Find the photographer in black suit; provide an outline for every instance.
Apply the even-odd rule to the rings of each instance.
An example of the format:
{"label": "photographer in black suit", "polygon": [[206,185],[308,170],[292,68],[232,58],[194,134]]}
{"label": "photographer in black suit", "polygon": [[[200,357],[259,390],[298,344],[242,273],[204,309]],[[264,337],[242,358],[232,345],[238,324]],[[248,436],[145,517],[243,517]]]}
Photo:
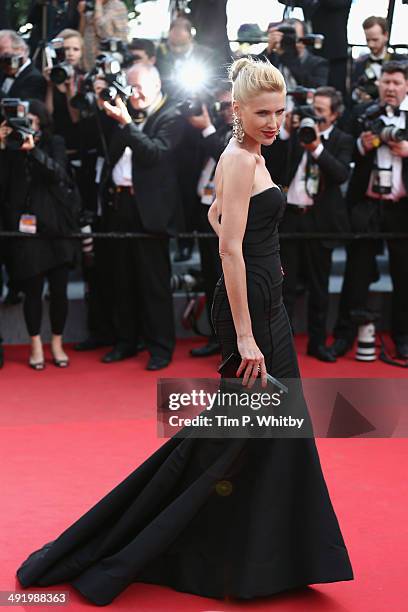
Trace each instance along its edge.
{"label": "photographer in black suit", "polygon": [[[355,168],[349,185],[348,198],[351,214],[352,230],[358,232],[399,232],[408,230],[408,107],[406,100],[408,89],[408,66],[400,62],[390,62],[384,64],[379,82],[379,106],[375,109],[365,107],[354,129],[354,135],[358,138],[354,156]],[[350,314],[355,310],[366,310],[370,283],[377,279],[375,256],[382,250],[382,244],[375,240],[355,240],[349,246],[338,319],[334,332],[335,340],[331,350],[334,356],[344,355],[352,345],[357,331]],[[399,358],[408,358],[408,246],[406,241],[388,239],[387,243],[389,254],[389,265],[393,288],[391,334],[396,346],[396,353]]]}
{"label": "photographer in black suit", "polygon": [[[216,165],[232,134],[232,124],[233,120],[231,90],[229,84],[227,88],[221,88],[216,94],[218,110],[218,121],[213,120],[217,127],[213,123],[206,105],[202,105],[202,115],[193,115],[188,118],[190,125],[201,132],[200,148],[201,160],[201,171],[196,189],[199,200],[198,205],[198,231],[216,234],[208,221],[208,211],[215,198],[215,187],[214,180]],[[190,354],[194,357],[203,357],[212,355],[220,352],[220,345],[216,337],[215,331],[212,327],[211,310],[216,283],[221,275],[222,269],[217,240],[199,238],[199,245],[208,319],[212,329],[212,333],[206,345],[191,349]]]}
{"label": "photographer in black suit", "polygon": [[390,61],[402,61],[407,59],[406,56],[400,55],[387,50],[389,39],[389,28],[387,20],[383,17],[371,16],[364,20],[363,25],[364,32],[370,52],[357,58],[353,66],[352,82],[353,98],[355,102],[366,102],[378,98],[378,81],[381,75],[382,65]]}
{"label": "photographer in black suit", "polygon": [[29,98],[44,101],[46,93],[46,82],[43,76],[35,67],[30,60],[28,46],[22,38],[12,30],[0,30],[0,98],[20,98],[25,99]]}
{"label": "photographer in black suit", "polygon": [[103,358],[103,362],[117,361],[135,354],[137,341],[142,335],[150,355],[147,369],[154,370],[166,367],[171,361],[175,343],[175,332],[172,294],[170,284],[171,270],[169,254],[169,237],[177,232],[177,210],[179,203],[179,194],[174,165],[174,150],[181,135],[181,116],[162,93],[159,73],[154,66],[135,65],[127,72],[128,82],[133,91],[128,106],[117,96],[115,105],[105,102],[104,107],[108,115],[119,123],[112,136],[109,153],[110,165],[104,169],[105,202],[110,206],[110,230],[154,233],[158,236],[153,239],[140,239],[118,240],[112,246],[115,270],[115,313],[117,338],[115,347]]}
{"label": "photographer in black suit", "polygon": [[[268,27],[268,46],[262,53],[257,56],[261,59],[268,59],[270,62],[281,70],[285,77],[288,89],[292,89],[298,85],[311,88],[315,88],[326,85],[328,80],[328,63],[326,59],[316,56],[307,49],[305,44],[300,39],[306,35],[307,31],[307,27],[305,23],[297,19],[289,19],[279,24],[270,24]],[[292,35],[284,33],[279,29],[283,26],[287,26],[292,27],[297,32]]]}
{"label": "photographer in black suit", "polygon": [[314,32],[321,34],[325,37],[322,49],[315,52],[319,55],[325,58],[329,61],[329,73],[328,84],[345,94],[345,87],[347,68],[348,49],[347,26],[352,0],[279,0],[279,2],[291,7],[299,7],[303,9],[304,16],[307,21],[311,22]]}
{"label": "photographer in black suit", "polygon": [[[348,179],[354,139],[334,126],[343,110],[342,94],[331,87],[320,87],[315,94],[312,110],[318,122],[308,118],[310,127],[305,128],[303,121],[298,128],[293,129],[293,120],[297,115],[287,117],[286,129],[281,130],[281,138],[286,149],[286,157],[289,171],[288,180],[287,206],[280,227],[280,232],[343,232],[349,229],[346,205],[339,186]],[[329,280],[333,247],[337,245],[335,240],[290,240],[281,242],[281,260],[284,273],[283,296],[288,315],[292,321],[296,297],[296,287],[301,266],[303,262],[309,292],[308,305],[308,354],[328,363],[336,361],[325,346],[326,338],[326,324],[329,302]]]}

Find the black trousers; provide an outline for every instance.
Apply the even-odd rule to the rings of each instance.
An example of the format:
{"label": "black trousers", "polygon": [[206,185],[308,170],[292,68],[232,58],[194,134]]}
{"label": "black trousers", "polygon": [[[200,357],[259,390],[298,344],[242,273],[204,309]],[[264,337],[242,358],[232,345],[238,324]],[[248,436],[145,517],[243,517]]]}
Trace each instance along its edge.
{"label": "black trousers", "polygon": [[[296,240],[281,240],[280,249],[282,267],[284,272],[283,293],[283,300],[292,325],[297,294],[296,289],[301,270],[304,274],[308,290],[308,309],[307,320],[309,340],[309,346],[316,346],[325,343],[327,332],[326,327],[329,304],[329,281],[331,266],[332,249],[323,246],[321,240],[306,240],[302,239]],[[304,213],[299,213],[293,205],[288,204],[279,228],[279,232],[297,232],[301,233],[317,231],[313,210]]]}
{"label": "black trousers", "polygon": [[[175,347],[175,331],[173,299],[170,283],[171,269],[169,250],[169,236],[158,234],[157,238],[119,239],[112,241],[112,253],[114,285],[114,324],[116,335],[116,342],[134,344],[142,337],[151,355],[167,358],[171,358]],[[127,191],[118,193],[115,208],[111,212],[110,229],[114,231],[124,231],[145,232],[137,208],[136,198]]]}
{"label": "black trousers", "polygon": [[42,299],[45,277],[48,281],[50,298],[49,309],[52,334],[62,335],[66,320],[68,309],[67,286],[68,282],[69,266],[63,265],[29,278],[22,282],[22,286],[25,296],[23,308],[25,320],[28,332],[30,336],[35,336],[40,333],[42,317]]}
{"label": "black trousers", "polygon": [[[376,280],[377,276],[376,255],[378,251],[378,241],[362,240],[354,240],[347,249],[347,260],[339,307],[339,313],[334,332],[335,338],[342,338],[351,343],[356,336],[357,328],[351,320],[350,311],[355,310],[365,310],[367,306],[370,283]],[[389,253],[389,270],[393,286],[391,324],[391,333],[394,340],[408,338],[408,244],[406,240],[386,240]],[[408,232],[408,197],[400,202],[372,202],[373,206],[379,207],[378,216],[380,222],[379,231],[390,232]]]}
{"label": "black trousers", "polygon": [[[114,239],[94,239],[94,265],[90,268],[84,268],[84,277],[88,285],[87,302],[87,323],[90,336],[107,344],[113,344],[115,339],[115,333],[113,317],[114,303],[114,288],[113,283],[114,273],[114,269],[112,257],[112,248],[114,243]],[[93,231],[100,232],[109,231],[109,227],[105,218],[98,217],[93,225]]]}
{"label": "black trousers", "polygon": [[201,267],[204,284],[204,289],[206,297],[206,306],[208,318],[211,326],[212,334],[212,338],[215,339],[215,332],[211,318],[211,308],[216,284],[222,273],[222,269],[221,260],[219,255],[218,240],[216,235],[211,225],[208,220],[208,214],[209,206],[204,204],[198,203],[199,209],[199,231],[211,233],[214,235],[214,239],[210,238],[205,239],[203,238],[198,240],[201,263]]}

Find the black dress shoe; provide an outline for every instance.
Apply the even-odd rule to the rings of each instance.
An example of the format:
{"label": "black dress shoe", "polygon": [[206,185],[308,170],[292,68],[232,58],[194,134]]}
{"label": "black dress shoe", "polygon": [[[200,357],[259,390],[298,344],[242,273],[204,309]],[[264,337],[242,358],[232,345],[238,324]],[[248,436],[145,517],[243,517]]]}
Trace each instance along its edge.
{"label": "black dress shoe", "polygon": [[329,348],[330,353],[335,357],[340,357],[346,354],[352,347],[352,343],[351,343],[347,340],[343,338],[336,338],[332,344]]}
{"label": "black dress shoe", "polygon": [[104,355],[101,360],[104,363],[111,363],[120,361],[134,356],[138,353],[134,346],[119,345],[115,345],[113,349]]}
{"label": "black dress shoe", "polygon": [[171,360],[170,358],[165,358],[158,356],[156,356],[152,355],[149,359],[149,360],[146,366],[146,370],[158,370],[166,367],[170,364]]}
{"label": "black dress shoe", "polygon": [[4,305],[9,306],[17,305],[23,301],[23,295],[18,291],[13,289],[9,289],[7,294],[3,302]]}
{"label": "black dress shoe", "polygon": [[209,341],[207,344],[201,347],[194,348],[190,350],[190,355],[194,357],[204,357],[209,356],[220,353],[221,349],[220,344],[215,341]]}
{"label": "black dress shoe", "polygon": [[408,342],[406,341],[395,341],[396,353],[396,357],[397,359],[401,359],[408,360]]}
{"label": "black dress shoe", "polygon": [[316,358],[321,361],[329,363],[333,363],[337,361],[337,359],[325,345],[320,345],[313,347],[308,347],[307,354]]}
{"label": "black dress shoe", "polygon": [[74,345],[74,350],[79,351],[87,351],[94,350],[98,348],[112,345],[113,343],[107,342],[90,337]]}

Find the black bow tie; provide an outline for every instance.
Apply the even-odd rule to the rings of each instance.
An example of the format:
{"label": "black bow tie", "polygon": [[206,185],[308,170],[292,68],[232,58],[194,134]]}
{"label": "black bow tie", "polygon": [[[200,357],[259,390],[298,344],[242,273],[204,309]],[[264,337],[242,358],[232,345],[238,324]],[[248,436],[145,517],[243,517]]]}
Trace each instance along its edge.
{"label": "black bow tie", "polygon": [[371,58],[370,59],[370,63],[373,64],[377,64],[382,65],[384,60],[383,59]]}
{"label": "black bow tie", "polygon": [[133,121],[137,124],[141,123],[145,121],[147,117],[147,111],[145,110],[133,110],[132,115]]}
{"label": "black bow tie", "polygon": [[[387,107],[389,108],[385,107],[384,115],[390,116],[399,117],[401,113],[401,111],[399,107],[394,107],[390,105]],[[391,111],[390,112],[390,115],[388,115],[387,110]]]}

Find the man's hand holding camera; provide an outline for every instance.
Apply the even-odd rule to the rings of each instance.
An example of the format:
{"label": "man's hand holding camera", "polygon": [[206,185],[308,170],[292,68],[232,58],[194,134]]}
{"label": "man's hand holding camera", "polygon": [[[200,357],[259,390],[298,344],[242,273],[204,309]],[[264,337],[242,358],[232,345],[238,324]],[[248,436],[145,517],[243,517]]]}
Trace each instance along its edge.
{"label": "man's hand holding camera", "polygon": [[[381,143],[379,136],[370,131],[365,131],[360,134],[361,143],[363,147],[365,152],[367,153],[377,148]],[[398,141],[394,141],[390,140],[392,141],[387,142],[387,145],[394,156],[403,158],[408,157],[408,140]]]}
{"label": "man's hand holding camera", "polygon": [[268,32],[268,52],[270,53],[274,52],[280,55],[284,54],[284,50],[281,45],[284,34],[276,28],[271,28]]}
{"label": "man's hand holding camera", "polygon": [[315,140],[310,143],[306,143],[300,140],[300,144],[303,148],[311,153],[315,151],[322,143],[321,139],[320,134],[317,130],[315,130],[316,136]]}
{"label": "man's hand holding camera", "polygon": [[[0,125],[0,148],[4,149],[6,146],[6,142],[8,137],[14,130],[9,126],[8,126],[6,121],[3,121]],[[35,148],[35,143],[33,134],[27,134],[24,141],[22,145],[19,149],[21,151],[29,151]]]}
{"label": "man's hand holding camera", "polygon": [[367,153],[378,147],[379,141],[379,139],[377,135],[370,131],[363,131],[360,136],[362,145],[366,153]]}
{"label": "man's hand holding camera", "polygon": [[202,131],[212,125],[212,122],[206,105],[204,103],[202,106],[202,113],[199,115],[190,115],[187,119],[188,121],[193,127]]}
{"label": "man's hand holding camera", "polygon": [[396,141],[391,141],[388,145],[393,155],[399,157],[403,158],[408,157],[408,140],[402,140],[404,141],[394,142]]}
{"label": "man's hand holding camera", "polygon": [[108,116],[116,120],[120,125],[126,125],[132,123],[132,119],[130,115],[126,105],[120,97],[121,96],[117,96],[115,100],[115,106],[106,101],[103,102],[103,108]]}

